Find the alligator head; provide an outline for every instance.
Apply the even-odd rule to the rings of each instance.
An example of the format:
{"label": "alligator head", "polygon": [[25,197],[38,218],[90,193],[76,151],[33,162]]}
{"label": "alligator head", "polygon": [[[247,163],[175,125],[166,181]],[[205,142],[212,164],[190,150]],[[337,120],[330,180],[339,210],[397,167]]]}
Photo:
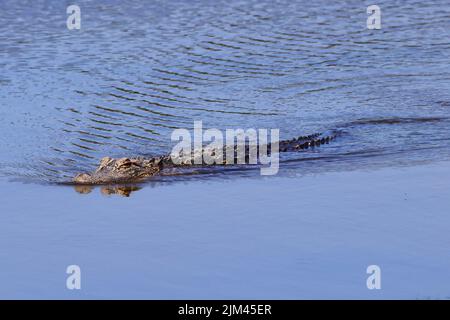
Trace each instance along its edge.
{"label": "alligator head", "polygon": [[152,158],[148,159],[138,158],[124,158],[116,159],[105,157],[101,161],[97,169],[91,173],[81,173],[74,177],[73,183],[79,185],[102,185],[135,182],[139,181],[154,175],[160,171],[162,166],[161,158]]}

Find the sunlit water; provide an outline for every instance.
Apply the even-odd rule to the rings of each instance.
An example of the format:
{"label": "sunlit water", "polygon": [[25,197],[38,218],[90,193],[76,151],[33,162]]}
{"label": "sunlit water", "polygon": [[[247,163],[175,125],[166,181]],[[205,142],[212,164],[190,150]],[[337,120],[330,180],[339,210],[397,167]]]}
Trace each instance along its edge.
{"label": "sunlit water", "polygon": [[[169,137],[174,128],[192,128],[194,120],[202,120],[205,128],[280,128],[282,139],[343,126],[347,128],[346,134],[333,144],[317,150],[283,156],[290,162],[281,166],[299,173],[308,170],[347,169],[381,164],[408,163],[449,158],[450,74],[449,36],[450,8],[445,1],[389,1],[377,3],[382,7],[382,30],[366,29],[366,7],[358,1],[342,3],[325,1],[165,1],[78,1],[82,11],[82,29],[70,31],[66,27],[66,3],[58,1],[3,1],[0,19],[0,111],[2,122],[0,129],[0,173],[4,176],[34,181],[69,181],[76,172],[94,169],[100,157],[164,154],[174,146]],[[349,126],[352,122],[362,119],[436,117],[439,121],[410,121],[390,124],[377,123]],[[299,161],[312,157],[314,163]]]}
{"label": "sunlit water", "polygon": [[[0,2],[0,184],[2,191],[0,206],[0,297],[171,298],[379,298],[448,298],[449,243],[448,238],[448,164],[437,162],[450,159],[450,8],[447,1],[376,1],[382,10],[382,30],[366,29],[366,3],[359,1],[136,1],[77,1],[82,15],[81,31],[66,29],[66,1],[44,1],[4,0]],[[279,128],[282,139],[338,128],[343,134],[326,146],[283,155],[279,177],[260,178],[259,171],[240,167],[223,170],[217,168],[182,177],[155,177],[129,198],[99,196],[100,192],[127,195],[132,190],[101,189],[81,197],[70,188],[52,183],[69,181],[77,172],[93,170],[102,156],[160,155],[171,151],[170,133],[177,128],[192,128],[194,120],[202,120],[204,128]],[[79,263],[84,273],[81,293],[65,289],[66,266]],[[379,264],[383,271],[383,291],[368,291],[365,285],[368,264]],[[382,169],[368,173],[360,172],[368,169]]]}

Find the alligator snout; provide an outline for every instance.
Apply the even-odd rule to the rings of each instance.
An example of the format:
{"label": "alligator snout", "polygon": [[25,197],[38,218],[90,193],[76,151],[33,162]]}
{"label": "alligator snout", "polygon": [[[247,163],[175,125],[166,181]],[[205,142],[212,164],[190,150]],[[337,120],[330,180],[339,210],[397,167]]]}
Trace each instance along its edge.
{"label": "alligator snout", "polygon": [[88,184],[92,183],[92,176],[90,174],[86,173],[83,173],[76,175],[73,180],[74,183],[81,184]]}

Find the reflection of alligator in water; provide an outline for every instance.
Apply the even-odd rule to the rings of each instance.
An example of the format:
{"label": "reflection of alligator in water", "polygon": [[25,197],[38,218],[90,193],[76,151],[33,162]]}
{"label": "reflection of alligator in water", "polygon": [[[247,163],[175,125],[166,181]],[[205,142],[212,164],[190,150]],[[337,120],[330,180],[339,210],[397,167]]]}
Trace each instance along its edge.
{"label": "reflection of alligator in water", "polygon": [[[132,192],[140,190],[141,188],[137,186],[131,185],[118,185],[116,186],[103,186],[101,189],[101,193],[104,195],[108,195],[115,194],[120,195],[125,197],[129,197]],[[91,185],[76,185],[75,188],[76,191],[81,194],[87,194],[91,192],[93,188]]]}
{"label": "reflection of alligator in water", "polygon": [[[175,164],[170,154],[164,156],[149,158],[125,158],[115,159],[107,157],[102,159],[98,168],[92,173],[83,173],[79,174],[73,179],[73,183],[81,190],[83,186],[96,185],[107,185],[140,182],[152,176],[156,175],[165,168],[181,166],[197,166],[194,164]],[[284,140],[279,142],[279,152],[299,151],[305,149],[322,145],[327,144],[337,136],[338,131],[332,131],[325,133],[318,133],[307,136],[303,136],[289,140]],[[250,146],[246,145],[244,155],[245,159],[244,164],[248,164],[249,156],[251,151]],[[233,151],[234,157],[233,163],[243,163],[238,161],[242,155],[238,155],[237,148],[235,145]],[[266,149],[270,154],[271,144],[268,144]],[[228,152],[227,147],[224,147],[223,156]],[[222,165],[231,165],[225,159]],[[202,166],[212,166],[203,162]],[[256,147],[257,155],[259,152],[258,147]],[[201,151],[206,152],[207,148]]]}

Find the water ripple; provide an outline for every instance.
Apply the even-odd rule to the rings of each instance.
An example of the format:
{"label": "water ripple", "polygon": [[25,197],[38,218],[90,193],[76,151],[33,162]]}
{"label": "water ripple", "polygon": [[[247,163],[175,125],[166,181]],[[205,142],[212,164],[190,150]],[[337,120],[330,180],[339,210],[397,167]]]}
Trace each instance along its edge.
{"label": "water ripple", "polygon": [[374,31],[365,29],[366,14],[364,5],[354,1],[339,3],[322,0],[313,2],[279,0],[275,1],[207,0],[184,1],[178,0],[148,2],[133,0],[124,3],[118,0],[78,1],[83,11],[83,29],[72,33],[65,28],[65,2],[48,1],[4,0],[0,20],[0,114],[2,121],[0,140],[0,174],[46,181],[65,181],[78,171],[93,168],[102,156],[119,156],[161,154],[170,151],[170,133],[177,128],[192,128],[193,120],[203,120],[205,127],[228,128],[280,128],[283,138],[344,126],[348,134],[326,148],[283,157],[289,169],[310,170],[339,163],[339,168],[443,159],[449,157],[450,135],[447,118],[450,111],[450,62],[448,37],[450,9],[444,0],[420,1],[381,1],[377,4],[383,8],[383,29]]}

